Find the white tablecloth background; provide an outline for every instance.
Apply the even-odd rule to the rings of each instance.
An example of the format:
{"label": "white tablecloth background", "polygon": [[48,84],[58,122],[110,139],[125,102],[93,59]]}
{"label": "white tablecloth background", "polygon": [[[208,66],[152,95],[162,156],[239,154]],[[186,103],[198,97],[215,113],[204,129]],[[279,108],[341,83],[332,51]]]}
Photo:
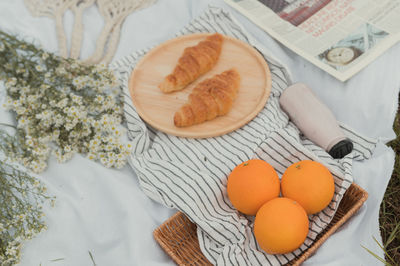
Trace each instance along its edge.
{"label": "white tablecloth background", "polygon": [[[128,166],[121,170],[111,170],[77,155],[67,164],[59,164],[52,158],[48,168],[40,177],[48,185],[50,192],[58,197],[56,206],[47,212],[48,230],[26,244],[23,250],[21,265],[92,265],[88,252],[92,253],[97,265],[175,265],[152,238],[152,231],[175,212],[166,208],[146,197],[141,191],[134,173]],[[276,57],[286,64],[292,73],[293,80],[308,84],[326,105],[330,107],[337,119],[365,135],[387,142],[395,137],[392,126],[397,107],[397,97],[400,85],[400,44],[395,45],[349,81],[342,83],[279,44],[258,27],[220,1],[204,0],[159,0],[155,5],[128,16],[122,28],[120,41],[114,61],[136,50],[157,44],[174,36],[177,31],[204,10],[210,4],[230,10],[252,35],[270,49]],[[304,265],[377,265],[378,261],[366,252],[361,246],[365,246],[383,257],[382,252],[371,237],[380,239],[378,218],[379,206],[393,168],[394,152],[380,142],[370,160],[354,163],[353,171],[356,182],[369,192],[369,198],[360,211],[323,245]],[[33,18],[20,0],[11,1],[0,0],[0,29],[23,36],[33,36],[49,51],[58,51],[54,23],[50,18]],[[84,12],[85,36],[82,49],[83,59],[93,52],[96,39],[104,24],[97,8],[92,7]],[[64,18],[66,33],[70,36],[74,17],[69,11]],[[0,108],[0,122],[11,122],[11,116]],[[0,93],[0,100],[4,99],[4,93]],[[64,258],[54,263],[50,260]]]}

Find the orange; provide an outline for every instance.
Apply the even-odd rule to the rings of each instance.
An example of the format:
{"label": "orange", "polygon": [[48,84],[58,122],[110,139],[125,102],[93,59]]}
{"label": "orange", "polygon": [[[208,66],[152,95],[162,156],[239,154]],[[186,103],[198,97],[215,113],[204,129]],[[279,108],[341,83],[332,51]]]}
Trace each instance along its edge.
{"label": "orange", "polygon": [[228,177],[227,188],[228,197],[235,208],[241,212],[248,215],[255,215],[259,208],[266,202],[279,196],[280,190],[280,185],[279,178],[273,167],[263,160],[253,159],[242,163],[235,167]]}
{"label": "orange", "polygon": [[308,160],[304,160],[293,164],[286,169],[281,179],[281,191],[283,196],[290,198],[296,201],[305,209],[308,214],[314,214],[324,209],[331,201],[334,194],[335,188],[333,176],[325,166],[317,162]]}
{"label": "orange", "polygon": [[270,254],[282,254],[290,252],[300,247],[306,238],[309,230],[309,222],[308,217],[305,211],[298,203],[291,199],[280,197],[282,198],[276,198],[264,204],[257,213],[254,224],[254,233],[259,246],[265,251]]}

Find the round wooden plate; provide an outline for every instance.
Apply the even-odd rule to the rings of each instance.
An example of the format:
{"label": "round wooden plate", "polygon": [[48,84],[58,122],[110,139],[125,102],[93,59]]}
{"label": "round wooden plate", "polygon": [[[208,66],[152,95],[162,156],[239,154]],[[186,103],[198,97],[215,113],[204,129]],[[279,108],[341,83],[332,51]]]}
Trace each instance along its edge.
{"label": "round wooden plate", "polygon": [[[263,108],[269,96],[271,87],[271,78],[269,68],[265,60],[258,51],[246,43],[225,35],[220,57],[216,65],[208,72],[189,85],[183,90],[167,94],[163,93],[158,87],[164,77],[171,73],[183,52],[184,48],[195,45],[210,34],[200,34],[185,35],[168,41],[156,47],[144,56],[131,73],[129,84],[130,92],[132,100],[140,117],[153,127],[163,132],[177,136],[195,138],[204,138],[218,136],[234,131],[247,123],[257,115]],[[241,77],[241,82],[238,94],[229,113],[206,122],[188,127],[179,128],[174,125],[173,118],[175,113],[187,100],[193,88],[200,82],[233,67],[237,69]]]}

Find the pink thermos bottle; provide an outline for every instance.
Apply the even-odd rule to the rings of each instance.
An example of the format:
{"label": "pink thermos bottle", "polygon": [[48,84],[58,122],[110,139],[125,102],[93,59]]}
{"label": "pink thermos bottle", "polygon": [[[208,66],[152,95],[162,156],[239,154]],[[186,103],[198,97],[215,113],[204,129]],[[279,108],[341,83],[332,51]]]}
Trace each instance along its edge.
{"label": "pink thermos bottle", "polygon": [[342,158],[353,150],[353,143],[344,135],[331,111],[318,99],[309,87],[301,83],[296,83],[285,89],[280,98],[280,103],[281,107],[288,115],[292,121],[308,139],[309,139],[329,153],[334,159]]}

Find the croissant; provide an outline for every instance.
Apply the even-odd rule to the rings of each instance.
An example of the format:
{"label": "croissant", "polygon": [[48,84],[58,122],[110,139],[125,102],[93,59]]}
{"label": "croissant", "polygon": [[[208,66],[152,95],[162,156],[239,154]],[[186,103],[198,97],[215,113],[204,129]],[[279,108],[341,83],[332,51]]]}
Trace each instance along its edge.
{"label": "croissant", "polygon": [[178,63],[173,71],[173,73],[165,77],[162,83],[158,86],[163,92],[168,93],[174,91],[180,90],[182,89],[195,80],[201,75],[210,70],[216,63],[220,55],[223,39],[223,35],[216,33],[199,42],[196,46],[184,48],[185,49],[181,57],[179,58]]}
{"label": "croissant", "polygon": [[231,69],[203,81],[196,86],[188,98],[188,102],[181,107],[174,115],[174,124],[178,127],[185,127],[204,122],[226,114],[230,110],[237,95],[240,83],[240,75],[235,69]]}

